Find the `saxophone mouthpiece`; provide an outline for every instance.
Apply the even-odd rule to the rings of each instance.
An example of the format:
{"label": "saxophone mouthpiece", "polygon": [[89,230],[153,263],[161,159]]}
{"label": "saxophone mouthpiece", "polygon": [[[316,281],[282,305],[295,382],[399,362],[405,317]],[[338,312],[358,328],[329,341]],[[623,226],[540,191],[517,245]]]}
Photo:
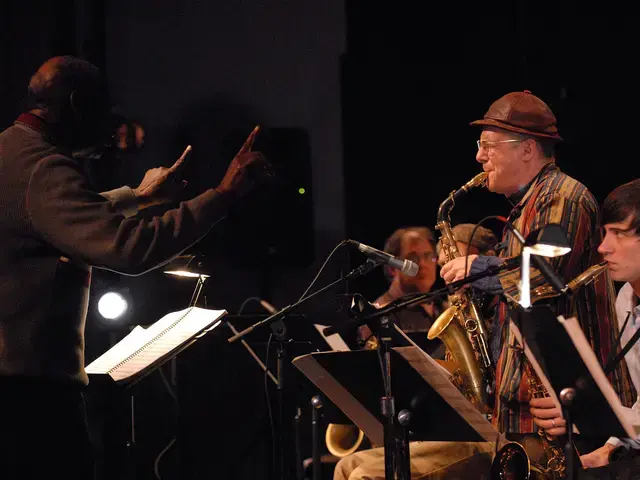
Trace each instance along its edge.
{"label": "saxophone mouthpiece", "polygon": [[486,172],[481,172],[465,184],[462,188],[466,191],[472,188],[483,186],[485,186],[487,181],[488,173]]}

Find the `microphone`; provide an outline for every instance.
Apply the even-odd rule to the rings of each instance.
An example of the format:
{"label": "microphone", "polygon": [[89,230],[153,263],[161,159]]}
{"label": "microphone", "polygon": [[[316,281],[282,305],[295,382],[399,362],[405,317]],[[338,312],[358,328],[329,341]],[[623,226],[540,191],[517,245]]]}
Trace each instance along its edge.
{"label": "microphone", "polygon": [[348,240],[348,243],[355,245],[359,251],[381,263],[400,270],[404,274],[410,276],[416,276],[420,267],[417,264],[409,260],[401,260],[387,253],[353,240]]}

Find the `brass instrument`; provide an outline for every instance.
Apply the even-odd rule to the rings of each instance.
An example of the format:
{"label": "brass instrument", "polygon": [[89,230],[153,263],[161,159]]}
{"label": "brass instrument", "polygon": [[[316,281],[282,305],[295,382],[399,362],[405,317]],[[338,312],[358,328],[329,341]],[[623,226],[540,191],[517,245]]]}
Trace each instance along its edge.
{"label": "brass instrument", "polygon": [[[490,479],[495,480],[509,479],[518,480],[531,480],[537,478],[547,478],[560,479],[566,477],[566,460],[563,448],[559,445],[554,437],[549,435],[542,429],[537,429],[546,455],[546,465],[532,464],[526,451],[518,442],[510,442],[504,445],[498,452],[492,463]],[[608,268],[607,262],[602,262],[589,268],[568,283],[569,290],[574,293],[580,288],[591,283]],[[529,362],[526,364],[529,380],[529,387],[532,398],[542,398],[548,396],[547,391]],[[546,284],[532,290],[531,300],[532,304],[543,299],[551,298],[560,295],[550,285]]]}
{"label": "brass instrument", "polygon": [[341,458],[349,455],[357,451],[362,445],[365,439],[364,432],[354,425],[348,424],[336,424],[330,423],[327,427],[325,434],[325,441],[328,451],[333,455]]}
{"label": "brass instrument", "polygon": [[[473,301],[467,290],[457,292],[449,296],[449,307],[436,320],[428,332],[428,339],[440,338],[458,366],[453,379],[461,391],[482,413],[490,413],[489,395],[493,387],[494,376],[492,363],[488,348],[488,336],[484,319],[481,316],[480,311]],[[450,212],[458,198],[473,188],[485,185],[488,173],[484,172],[477,175],[458,190],[451,193],[439,206],[436,229],[441,232],[440,243],[447,262],[460,256],[450,224]]]}
{"label": "brass instrument", "polygon": [[[364,447],[363,445],[369,441],[365,438],[364,432],[355,425],[351,424],[339,424],[329,423],[325,433],[325,443],[328,451],[333,455],[340,458],[347,456]],[[378,349],[378,342],[376,337],[373,335],[367,339],[363,349],[368,350]]]}

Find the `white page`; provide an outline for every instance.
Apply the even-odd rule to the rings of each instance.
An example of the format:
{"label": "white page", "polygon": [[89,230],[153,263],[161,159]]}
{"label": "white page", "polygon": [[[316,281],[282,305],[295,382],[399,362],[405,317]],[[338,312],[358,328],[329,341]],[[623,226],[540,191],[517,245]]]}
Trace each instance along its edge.
{"label": "white page", "polygon": [[636,426],[629,423],[629,418],[617,394],[608,380],[578,322],[577,318],[573,317],[566,320],[563,316],[558,316],[558,320],[565,328],[587,368],[629,437],[634,438],[640,433],[640,426]]}
{"label": "white page", "polygon": [[328,327],[324,325],[314,324],[314,326],[333,351],[350,351],[350,349],[346,343],[339,334],[336,333],[328,336],[324,336],[323,330]]}
{"label": "white page", "polygon": [[133,330],[107,351],[98,357],[85,368],[86,374],[104,374],[106,373],[125,358],[132,354],[143,344],[147,341],[148,337],[145,329],[140,326],[136,326]]}
{"label": "white page", "polygon": [[138,326],[124,341],[119,343],[86,368],[87,373],[108,373],[116,381],[126,379],[144,369],[190,340],[204,330],[208,331],[218,326],[221,322],[220,318],[226,314],[226,310],[211,310],[194,307],[183,310],[169,313],[146,329]]}

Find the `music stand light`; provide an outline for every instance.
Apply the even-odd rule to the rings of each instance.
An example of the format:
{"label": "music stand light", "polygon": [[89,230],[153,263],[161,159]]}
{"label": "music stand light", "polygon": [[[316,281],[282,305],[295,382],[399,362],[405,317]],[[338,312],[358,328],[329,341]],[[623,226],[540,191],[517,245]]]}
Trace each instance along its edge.
{"label": "music stand light", "polygon": [[206,279],[210,277],[210,272],[205,257],[201,255],[183,255],[177,257],[165,266],[164,273],[180,277],[193,278],[198,278],[189,306],[190,307],[197,305],[199,297]]}
{"label": "music stand light", "polygon": [[550,224],[532,232],[528,236],[526,241],[515,227],[510,229],[519,241],[523,244],[521,267],[521,280],[520,305],[525,309],[531,307],[530,290],[530,259],[531,255],[537,255],[551,258],[564,255],[571,250],[567,239],[561,226],[557,224]]}
{"label": "music stand light", "polygon": [[531,249],[531,253],[537,255],[551,258],[561,256],[571,251],[571,247],[561,226],[557,224],[550,224],[532,232],[527,238],[526,244]]}

